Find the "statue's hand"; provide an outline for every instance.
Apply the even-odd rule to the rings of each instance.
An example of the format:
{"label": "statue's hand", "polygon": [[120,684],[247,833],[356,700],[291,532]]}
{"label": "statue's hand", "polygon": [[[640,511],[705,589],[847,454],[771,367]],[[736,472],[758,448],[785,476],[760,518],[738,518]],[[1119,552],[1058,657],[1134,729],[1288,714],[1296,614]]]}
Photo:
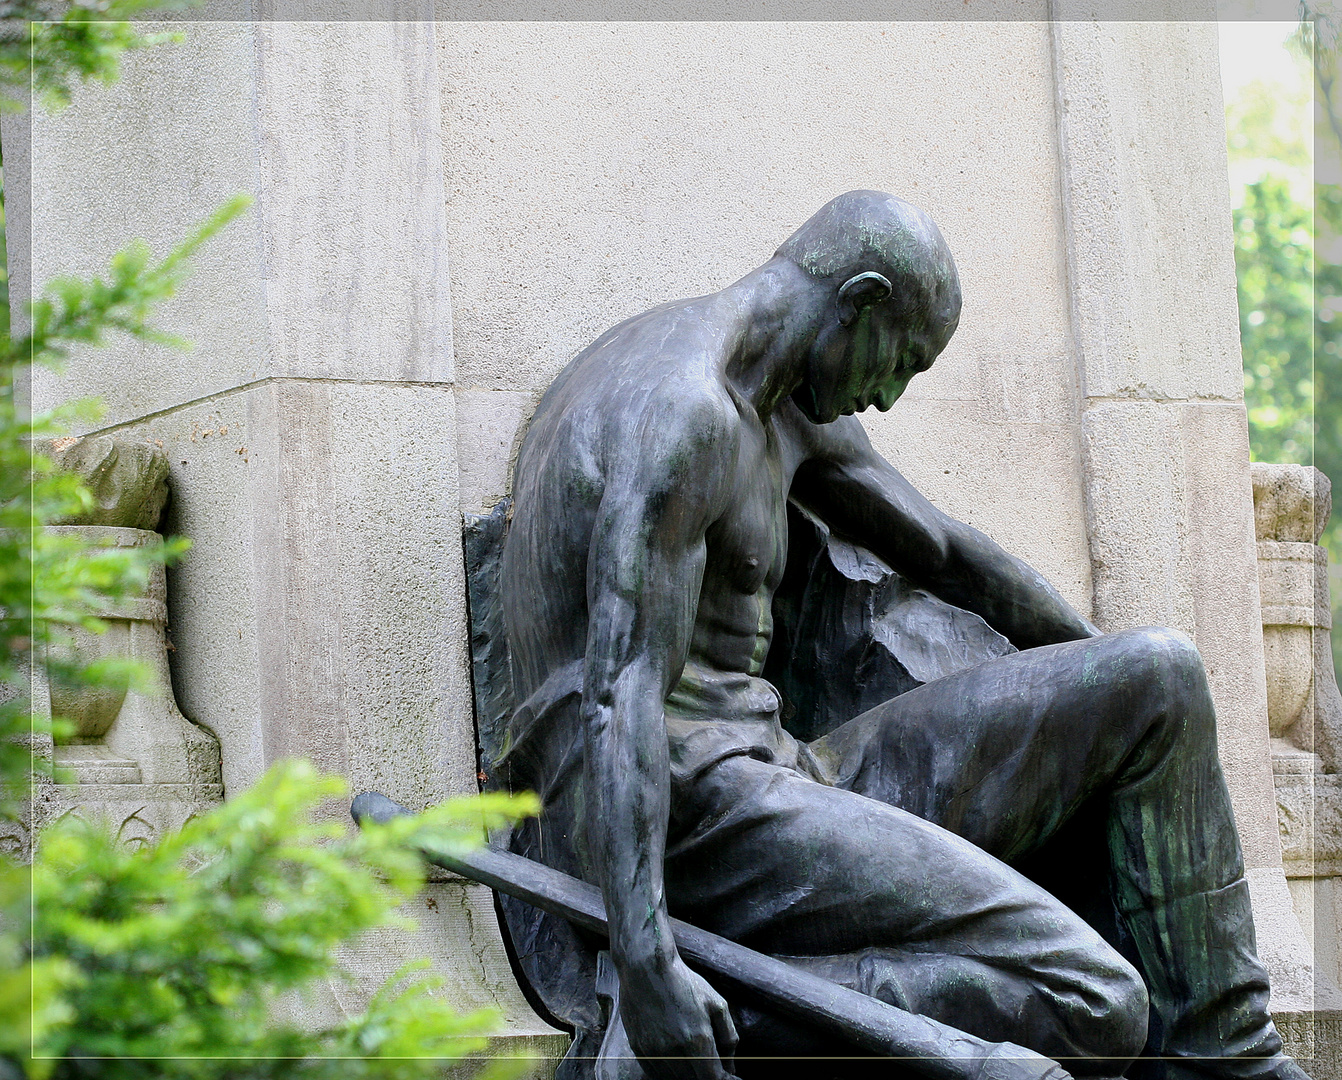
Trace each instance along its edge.
{"label": "statue's hand", "polygon": [[648,1075],[656,1080],[723,1080],[730,1077],[738,1037],[726,1002],[708,983],[676,957],[671,965],[659,971],[627,970],[621,973],[620,1011],[630,1046]]}

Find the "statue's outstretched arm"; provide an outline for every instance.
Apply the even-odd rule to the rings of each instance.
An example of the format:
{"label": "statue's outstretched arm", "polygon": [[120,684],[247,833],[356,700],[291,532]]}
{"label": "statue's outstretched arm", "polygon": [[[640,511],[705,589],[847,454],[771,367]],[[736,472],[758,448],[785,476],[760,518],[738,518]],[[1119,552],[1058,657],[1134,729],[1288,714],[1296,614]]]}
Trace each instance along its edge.
{"label": "statue's outstretched arm", "polygon": [[842,535],[870,549],[913,582],[952,604],[974,612],[1021,649],[1098,635],[1099,630],[1072,607],[1042,575],[981,532],[937,509],[873,448],[858,418],[849,416],[827,425],[810,425],[806,436],[808,456],[793,482],[792,497]]}

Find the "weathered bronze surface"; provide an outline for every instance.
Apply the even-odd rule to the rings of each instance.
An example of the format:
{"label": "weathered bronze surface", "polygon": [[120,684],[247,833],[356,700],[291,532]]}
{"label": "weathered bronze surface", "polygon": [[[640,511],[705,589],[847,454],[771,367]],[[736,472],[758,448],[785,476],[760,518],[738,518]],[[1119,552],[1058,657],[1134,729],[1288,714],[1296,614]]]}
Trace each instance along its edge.
{"label": "weathered bronze surface", "polygon": [[848,1056],[856,1048],[688,968],[673,942],[672,916],[892,1005],[992,1041],[1022,1044],[1085,1076],[1301,1078],[1272,1027],[1203,665],[1189,640],[1163,628],[1101,634],[1035,571],[981,533],[937,510],[872,448],[854,412],[889,407],[946,346],[959,320],[960,285],[948,247],[927,215],[882,192],[853,192],[831,201],[759,268],[719,293],[661,306],[609,330],[568,365],[540,402],[519,454],[511,504],[467,529],[483,766],[493,785],[539,792],[545,813],[512,834],[512,850],[601,888],[611,940],[514,899],[502,902],[519,965],[542,1007],[576,1033],[560,1076],[716,1077],[778,1071],[757,1055]]}

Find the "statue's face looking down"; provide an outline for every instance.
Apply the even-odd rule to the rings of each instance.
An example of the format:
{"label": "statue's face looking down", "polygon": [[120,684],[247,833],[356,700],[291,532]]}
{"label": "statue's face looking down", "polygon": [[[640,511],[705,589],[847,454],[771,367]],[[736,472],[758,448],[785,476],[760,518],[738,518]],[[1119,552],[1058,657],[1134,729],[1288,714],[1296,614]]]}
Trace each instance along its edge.
{"label": "statue's face looking down", "polygon": [[821,329],[812,347],[806,378],[793,396],[798,406],[813,423],[829,423],[841,416],[859,412],[873,405],[885,412],[901,397],[914,374],[928,370],[945,347],[958,323],[958,302],[953,305],[938,304],[926,297],[912,298],[896,294],[883,301],[859,308],[855,320],[845,327],[836,317]]}
{"label": "statue's face looking down", "polygon": [[947,344],[958,322],[962,294],[953,258],[937,226],[925,212],[884,192],[855,191],[836,197],[799,228],[776,252],[829,289],[830,304],[808,349],[802,381],[793,394],[794,402],[811,421],[824,424],[874,405],[885,411],[900,397],[913,375],[928,369]]}

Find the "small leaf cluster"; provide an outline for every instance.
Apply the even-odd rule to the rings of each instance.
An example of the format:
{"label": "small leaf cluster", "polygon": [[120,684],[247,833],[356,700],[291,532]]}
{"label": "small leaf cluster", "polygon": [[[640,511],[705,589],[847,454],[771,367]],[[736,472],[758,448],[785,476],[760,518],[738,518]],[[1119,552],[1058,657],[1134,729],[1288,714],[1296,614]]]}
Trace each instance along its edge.
{"label": "small leaf cluster", "polygon": [[123,52],[179,40],[179,35],[169,32],[141,33],[131,21],[152,11],[168,11],[190,7],[190,3],[152,0],[0,0],[0,109],[10,111],[24,108],[29,89],[48,106],[60,107],[69,103],[75,83],[93,81],[109,84],[118,79]]}
{"label": "small leaf cluster", "polygon": [[[32,1077],[59,1080],[77,1077],[415,1077],[435,1075],[442,1062],[480,1051],[498,1017],[489,1011],[458,1015],[431,979],[405,969],[376,995],[366,1013],[325,1030],[307,1030],[275,1021],[275,1002],[325,979],[340,978],[334,947],[394,918],[394,908],[424,885],[420,846],[464,848],[481,844],[485,831],[536,810],[534,799],[496,795],[448,802],[419,815],[356,830],[314,816],[321,803],[345,794],[344,783],[298,761],[274,766],[255,786],[154,844],[132,851],[119,844],[107,829],[70,817],[45,831],[34,862],[30,965],[13,978],[34,983]],[[0,1001],[15,1000],[14,988],[0,979]],[[10,909],[5,919],[27,921],[26,912]],[[19,1055],[24,1047],[0,1045],[0,1050]]]}

